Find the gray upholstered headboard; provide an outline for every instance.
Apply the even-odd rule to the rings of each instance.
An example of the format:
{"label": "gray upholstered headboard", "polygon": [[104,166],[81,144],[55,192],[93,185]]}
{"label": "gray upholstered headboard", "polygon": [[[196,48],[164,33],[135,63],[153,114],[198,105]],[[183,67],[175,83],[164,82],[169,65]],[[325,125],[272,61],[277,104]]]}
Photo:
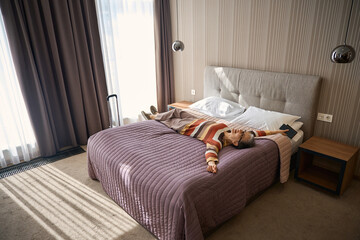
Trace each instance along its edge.
{"label": "gray upholstered headboard", "polygon": [[205,68],[204,93],[204,97],[215,96],[220,96],[240,104],[246,107],[251,106],[255,106],[263,109],[286,113],[301,116],[300,121],[304,122],[302,129],[304,132],[304,141],[312,136],[316,117],[317,108],[321,85],[321,78],[317,76],[295,74],[271,72],[234,68],[209,66]]}

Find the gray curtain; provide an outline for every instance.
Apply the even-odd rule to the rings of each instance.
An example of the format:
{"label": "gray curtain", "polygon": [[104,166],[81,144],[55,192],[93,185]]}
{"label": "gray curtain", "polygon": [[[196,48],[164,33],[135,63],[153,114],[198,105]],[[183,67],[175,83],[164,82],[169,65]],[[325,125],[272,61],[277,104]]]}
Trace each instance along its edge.
{"label": "gray curtain", "polygon": [[154,0],[154,7],[155,41],[156,72],[157,90],[157,98],[158,110],[162,112],[167,110],[167,105],[174,102],[175,98],[174,93],[174,81],[173,64],[171,44],[172,44],[171,22],[170,9],[170,1],[166,0]]}
{"label": "gray curtain", "polygon": [[0,0],[0,4],[16,70],[22,91],[42,156],[50,156],[65,147],[86,144],[89,136],[109,126],[106,101],[107,90],[94,0]]}

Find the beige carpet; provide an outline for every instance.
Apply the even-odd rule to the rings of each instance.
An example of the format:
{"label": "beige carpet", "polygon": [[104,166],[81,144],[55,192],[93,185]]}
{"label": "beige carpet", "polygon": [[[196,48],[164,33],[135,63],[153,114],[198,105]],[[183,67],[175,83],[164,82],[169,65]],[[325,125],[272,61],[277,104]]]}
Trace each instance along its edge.
{"label": "beige carpet", "polygon": [[[0,239],[92,239],[155,239],[153,235],[138,224],[110,199],[105,194],[99,182],[91,180],[87,175],[86,152],[69,158],[0,180]],[[275,184],[250,204],[238,215],[224,224],[206,238],[210,240],[223,239],[296,239],[341,239],[356,240],[360,239],[360,184],[359,180],[354,180],[343,196],[339,197],[319,191],[296,181],[292,177],[287,184]]]}

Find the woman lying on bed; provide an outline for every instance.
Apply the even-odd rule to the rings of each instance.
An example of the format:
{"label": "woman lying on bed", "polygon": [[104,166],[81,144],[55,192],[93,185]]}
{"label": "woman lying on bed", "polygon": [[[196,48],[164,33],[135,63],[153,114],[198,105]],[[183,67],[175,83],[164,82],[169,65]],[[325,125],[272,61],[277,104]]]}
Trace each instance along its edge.
{"label": "woman lying on bed", "polygon": [[265,131],[245,131],[237,129],[230,129],[226,124],[210,121],[203,119],[199,119],[185,111],[178,109],[173,109],[167,112],[162,113],[158,113],[155,107],[151,105],[151,111],[153,114],[148,114],[142,111],[142,115],[149,120],[155,120],[160,122],[172,129],[183,135],[194,137],[206,144],[205,158],[208,165],[207,171],[213,173],[217,173],[218,153],[224,147],[231,145],[239,149],[255,146],[254,137],[257,136],[262,136],[285,132],[289,130]]}

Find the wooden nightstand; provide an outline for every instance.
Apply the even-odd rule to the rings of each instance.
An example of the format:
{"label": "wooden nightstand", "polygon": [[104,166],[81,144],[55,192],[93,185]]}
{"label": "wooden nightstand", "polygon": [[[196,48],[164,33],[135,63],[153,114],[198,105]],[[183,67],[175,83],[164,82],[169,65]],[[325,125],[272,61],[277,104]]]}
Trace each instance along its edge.
{"label": "wooden nightstand", "polygon": [[173,108],[185,109],[189,107],[189,105],[193,104],[193,102],[187,101],[182,101],[174,103],[168,105],[168,110],[175,109]]}
{"label": "wooden nightstand", "polygon": [[306,182],[339,195],[343,194],[343,193],[352,180],[359,148],[354,147],[319,137],[312,137],[304,143],[300,145],[298,150],[296,167],[295,172],[295,178],[302,181]]}

